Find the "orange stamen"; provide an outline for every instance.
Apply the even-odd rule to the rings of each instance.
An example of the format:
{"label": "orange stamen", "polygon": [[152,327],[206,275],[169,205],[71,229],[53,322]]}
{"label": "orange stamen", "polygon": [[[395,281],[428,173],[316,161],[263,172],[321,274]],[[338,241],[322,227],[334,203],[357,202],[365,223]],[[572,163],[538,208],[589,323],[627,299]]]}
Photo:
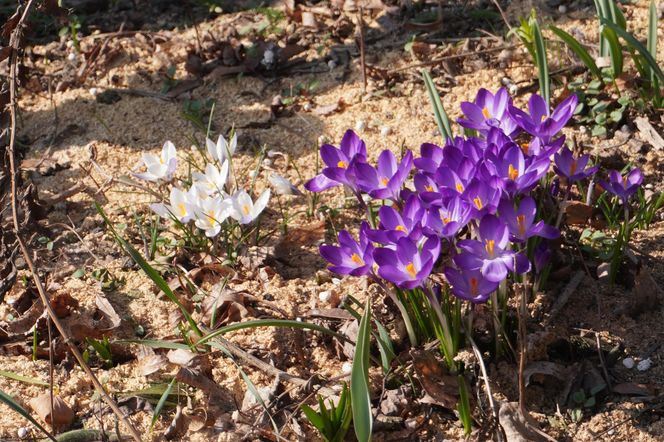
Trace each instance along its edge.
{"label": "orange stamen", "polygon": [[413,278],[415,278],[417,276],[417,272],[413,263],[411,262],[410,261],[406,267],[406,269],[407,273]]}
{"label": "orange stamen", "polygon": [[495,240],[487,240],[485,241],[486,243],[485,248],[490,258],[493,258],[495,254]]}
{"label": "orange stamen", "polygon": [[519,175],[519,172],[511,163],[508,168],[508,174],[510,179],[514,181],[515,180],[517,179]]}

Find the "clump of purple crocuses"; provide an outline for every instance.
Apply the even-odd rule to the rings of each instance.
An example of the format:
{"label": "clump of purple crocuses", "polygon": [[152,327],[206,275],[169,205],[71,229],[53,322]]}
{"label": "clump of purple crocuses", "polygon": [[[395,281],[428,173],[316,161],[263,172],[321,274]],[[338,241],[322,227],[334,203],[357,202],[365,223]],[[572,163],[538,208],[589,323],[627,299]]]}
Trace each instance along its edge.
{"label": "clump of purple crocuses", "polygon": [[[486,302],[505,280],[522,280],[521,275],[531,271],[540,272],[551,254],[547,242],[559,236],[558,226],[553,225],[554,213],[543,219],[544,212],[538,208],[537,191],[550,183],[554,172],[567,187],[566,199],[572,185],[595,174],[599,166],[590,166],[588,155],[576,156],[565,144],[565,135],[559,133],[573,115],[577,102],[576,95],[569,95],[552,112],[540,96],[534,95],[529,99],[527,111],[516,108],[506,90],[501,88],[495,95],[482,88],[473,103],[462,103],[463,116],[457,123],[475,135],[447,139],[445,145],[423,144],[418,159],[408,150],[400,161],[388,149],[379,154],[376,167],[369,162],[365,143],[351,130],[347,131],[338,147],[326,144],[319,149],[325,168],[305,185],[309,191],[318,192],[337,186],[344,186],[357,197],[361,207],[368,207],[369,220],[362,224],[358,242],[346,231],[339,232],[339,246],[322,245],[320,249],[322,256],[330,262],[330,270],[338,274],[369,277],[387,288],[390,282],[399,291],[418,289],[433,295],[439,288],[430,277],[431,273],[441,274],[455,297],[475,303]],[[607,182],[601,182],[602,187],[625,202],[641,183],[642,177],[637,168],[624,176],[612,171]]]}

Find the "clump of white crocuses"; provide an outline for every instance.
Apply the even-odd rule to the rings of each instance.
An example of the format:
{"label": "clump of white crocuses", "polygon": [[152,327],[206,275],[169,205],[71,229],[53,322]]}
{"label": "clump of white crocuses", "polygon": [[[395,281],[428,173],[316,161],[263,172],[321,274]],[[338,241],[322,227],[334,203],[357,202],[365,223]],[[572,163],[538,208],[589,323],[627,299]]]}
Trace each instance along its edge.
{"label": "clump of white crocuses", "polygon": [[199,229],[209,238],[216,238],[222,230],[228,231],[226,237],[235,236],[227,229],[233,229],[238,225],[246,225],[255,221],[264,210],[270,197],[270,189],[266,190],[254,201],[245,189],[235,187],[229,178],[233,174],[232,158],[237,146],[237,136],[235,133],[228,141],[221,134],[216,142],[206,138],[206,150],[199,151],[203,159],[202,165],[191,156],[188,161],[192,170],[187,179],[178,179],[176,175],[178,159],[175,145],[168,140],[164,145],[160,155],[144,154],[142,158],[146,171],[142,173],[135,173],[134,176],[140,179],[161,184],[160,189],[169,189],[169,199],[151,204],[150,208],[160,216],[174,221],[176,225],[192,230]]}

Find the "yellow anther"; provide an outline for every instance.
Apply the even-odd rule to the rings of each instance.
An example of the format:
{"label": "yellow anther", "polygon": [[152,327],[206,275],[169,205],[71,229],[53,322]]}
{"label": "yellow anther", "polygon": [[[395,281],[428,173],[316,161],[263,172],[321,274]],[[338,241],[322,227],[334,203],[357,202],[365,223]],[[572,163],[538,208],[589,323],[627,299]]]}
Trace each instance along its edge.
{"label": "yellow anther", "polygon": [[385,177],[384,176],[381,180],[381,182],[383,186],[387,186],[389,182],[389,179]]}
{"label": "yellow anther", "polygon": [[417,276],[417,272],[413,263],[411,262],[410,261],[406,267],[406,270],[411,277],[414,278]]}
{"label": "yellow anther", "polygon": [[348,164],[344,161],[340,161],[337,163],[337,167],[342,168],[347,168]]}
{"label": "yellow anther", "polygon": [[400,231],[406,233],[408,233],[406,228],[404,227],[406,226],[401,225],[397,225],[395,229],[395,230]]}
{"label": "yellow anther", "polygon": [[481,210],[483,207],[483,203],[480,197],[478,196],[473,199],[473,201],[476,207]]}
{"label": "yellow anther", "polygon": [[519,232],[519,234],[521,237],[525,236],[526,231],[525,220],[525,215],[521,214],[516,216],[517,224]]}
{"label": "yellow anther", "polygon": [[351,257],[351,260],[359,266],[364,266],[365,264],[365,263],[361,257],[358,254],[354,253],[353,253]]}
{"label": "yellow anther", "polygon": [[486,243],[485,247],[486,251],[490,258],[493,258],[495,254],[495,240],[486,240],[485,243]]}
{"label": "yellow anther", "polygon": [[460,183],[456,183],[456,188],[457,192],[462,193],[464,190],[464,186]]}
{"label": "yellow anther", "polygon": [[490,119],[492,118],[492,114],[491,113],[487,107],[485,107],[482,109],[482,113],[485,119]]}
{"label": "yellow anther", "polygon": [[514,181],[515,180],[517,179],[519,175],[519,172],[511,163],[508,168],[508,174],[510,179]]}
{"label": "yellow anther", "polygon": [[529,152],[529,143],[522,143],[520,146],[524,154],[528,154]]}
{"label": "yellow anther", "polygon": [[247,205],[243,205],[242,207],[242,211],[245,216],[249,215],[251,211],[250,207]]}
{"label": "yellow anther", "polygon": [[182,202],[177,205],[177,209],[178,209],[180,215],[183,216],[187,214],[187,211],[184,203]]}

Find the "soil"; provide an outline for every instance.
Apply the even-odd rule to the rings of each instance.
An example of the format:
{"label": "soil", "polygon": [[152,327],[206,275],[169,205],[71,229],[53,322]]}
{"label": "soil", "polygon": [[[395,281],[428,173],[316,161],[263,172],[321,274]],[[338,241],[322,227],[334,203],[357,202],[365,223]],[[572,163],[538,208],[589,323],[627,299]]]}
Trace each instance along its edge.
{"label": "soil", "polygon": [[[70,83],[59,90],[23,90],[20,99],[20,138],[27,159],[48,159],[59,166],[46,173],[26,172],[44,201],[82,182],[88,189],[57,203],[40,224],[41,232],[30,240],[41,267],[47,272],[50,295],[65,294],[78,302],[64,321],[69,326],[106,327],[96,306],[101,284],[90,275],[95,269],[107,269],[120,284],[104,294],[122,320],[110,340],[139,338],[162,339],[178,337],[173,325],[174,305],[156,290],[153,283],[127,259],[107,231],[93,203],[101,204],[113,223],[127,225],[123,232],[141,252],[144,246],[136,222],[137,216],[149,224],[152,196],[121,182],[139,167],[142,153],[158,151],[167,139],[176,144],[182,161],[194,142],[203,142],[204,134],[182,115],[184,105],[195,100],[215,100],[211,124],[214,136],[238,129],[240,150],[235,159],[241,185],[250,188],[249,171],[255,170],[261,148],[281,153],[262,163],[254,191],[258,195],[267,185],[268,173],[277,172],[302,189],[303,182],[316,173],[317,149],[321,137],[337,144],[347,129],[365,126],[360,135],[366,141],[372,161],[383,148],[418,150],[420,144],[441,139],[416,65],[422,62],[403,50],[409,33],[384,26],[398,26],[398,19],[381,10],[365,18],[370,31],[383,36],[367,46],[367,62],[389,71],[399,70],[400,77],[387,85],[371,78],[365,91],[352,35],[338,43],[312,37],[304,55],[309,63],[332,51],[333,44],[350,47],[351,62],[311,74],[205,76],[202,85],[171,100],[122,93],[112,105],[99,102],[103,90],[120,89],[160,92],[168,66],[175,66],[174,80],[191,78],[185,67],[188,52],[203,35],[223,36],[229,29],[258,19],[254,10],[203,16],[194,26],[174,26],[171,10],[142,28],[161,34],[166,41],[129,34],[113,38],[108,43],[119,55],[81,83],[66,79],[62,72],[75,72],[84,62],[81,55],[67,61],[68,48],[57,41],[33,46],[34,55],[50,54],[56,61],[49,65],[39,58],[33,64],[34,76],[42,82],[49,76]],[[601,393],[577,423],[567,415],[567,404],[552,400],[561,392],[561,384],[537,378],[529,387],[528,407],[545,432],[559,440],[663,441],[664,435],[661,400],[664,359],[661,300],[664,278],[664,222],[655,222],[648,230],[634,232],[634,250],[651,285],[628,283],[612,287],[599,281],[591,270],[548,326],[541,324],[576,269],[558,274],[530,306],[533,318],[529,325],[534,341],[533,361],[554,361],[574,373],[608,370],[613,385],[643,384],[648,395]],[[338,216],[307,217],[307,196],[280,196],[280,203],[289,210],[288,232],[283,234],[275,195],[264,224],[275,232],[259,250],[274,254],[266,260],[256,259],[256,267],[240,266],[227,289],[253,296],[243,320],[272,317],[304,318],[314,309],[336,308],[343,297],[350,294],[362,302],[370,294],[386,319],[392,315],[376,289],[352,278],[332,279],[318,253],[318,244],[333,238],[333,229],[352,228],[361,214],[348,207],[341,190],[323,193],[319,204],[338,210]],[[259,388],[271,386],[275,378],[249,365],[235,363],[221,353],[209,355],[210,377],[221,389],[223,397],[215,402],[201,389],[190,389],[179,400],[185,407],[186,427],[176,440],[227,441],[261,437],[255,425],[263,410],[258,407],[238,413],[248,388],[240,370]],[[343,377],[348,357],[333,340],[317,333],[287,329],[261,328],[233,332],[225,337],[247,352],[303,379]],[[458,118],[461,101],[472,101],[479,87],[498,89],[505,77],[525,91],[536,87],[536,72],[519,44],[505,51],[460,58],[446,67],[434,66],[434,75],[450,118]],[[116,423],[79,367],[68,356],[54,365],[55,392],[77,413],[74,427],[113,429]],[[453,414],[440,408],[418,406],[404,412],[407,428],[376,431],[376,440],[463,440],[463,432]],[[170,363],[145,377],[135,346],[125,347],[126,360],[111,367],[92,360],[95,373],[115,398],[173,379],[180,367]],[[565,130],[597,151],[610,152],[622,165],[630,161],[645,167],[647,182],[661,192],[661,151],[611,147],[640,135],[629,120],[624,131],[619,130],[609,139],[592,138],[576,126]],[[592,1],[538,3],[544,18],[567,30],[576,29],[594,43],[598,39]],[[9,353],[0,344],[0,369],[48,382],[49,359]],[[516,362],[508,358],[488,364],[492,392],[502,401],[517,401]],[[169,408],[150,431],[152,411],[131,411],[131,419],[147,440],[162,440],[175,412]],[[475,52],[502,44],[470,27],[458,35],[435,34],[429,50],[438,55],[455,47],[451,37],[487,37],[469,50]],[[0,389],[24,405],[48,389],[0,376]],[[622,6],[630,28],[641,38],[645,35],[648,1],[642,0]],[[282,422],[284,439],[315,440],[315,431],[297,411],[288,422]],[[273,96],[315,80],[315,89],[275,116]],[[0,439],[13,439],[26,423],[13,412],[0,413]],[[0,305],[0,319],[9,322],[16,314],[10,302],[25,291],[20,281]],[[626,357],[653,362],[647,371],[626,368],[621,361]],[[296,404],[308,395],[291,388],[283,403]],[[513,2],[506,12],[512,24],[526,6]],[[602,364],[598,359],[597,341],[605,358],[616,345],[616,359]],[[80,50],[89,51],[97,40],[83,34]],[[201,288],[210,289],[220,277],[207,274]],[[337,110],[321,116],[316,109],[342,102]],[[498,17],[487,30],[500,35],[504,26]],[[382,375],[372,371],[376,397],[380,394]],[[551,70],[569,64],[563,50]],[[51,251],[37,239],[42,235],[55,240]],[[571,344],[577,338],[591,347],[580,350]],[[403,333],[395,329],[392,336],[402,348]],[[315,319],[336,328],[340,321]],[[522,105],[530,94],[523,93],[515,99]],[[86,269],[83,278],[71,277],[80,268]],[[658,60],[664,60],[664,45],[659,44]],[[333,294],[327,301],[320,301],[323,291]],[[560,13],[557,4],[567,5],[567,13]],[[268,420],[263,435],[272,432]],[[265,305],[270,302],[282,315]],[[481,381],[474,388],[482,393]]]}

